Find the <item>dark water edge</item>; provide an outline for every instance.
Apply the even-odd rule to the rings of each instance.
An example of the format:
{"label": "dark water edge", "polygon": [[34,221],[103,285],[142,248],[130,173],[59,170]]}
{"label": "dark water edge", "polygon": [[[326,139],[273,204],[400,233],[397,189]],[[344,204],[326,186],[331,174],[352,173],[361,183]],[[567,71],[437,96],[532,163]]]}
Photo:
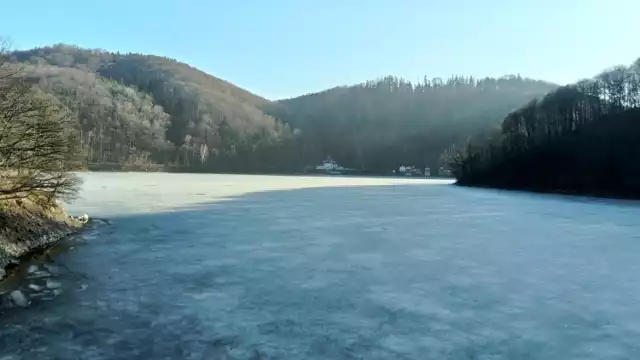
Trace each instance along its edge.
{"label": "dark water edge", "polygon": [[625,200],[635,201],[640,200],[640,193],[626,193],[618,192],[615,190],[591,189],[572,189],[553,187],[531,186],[514,186],[498,185],[465,181],[458,181],[453,184],[456,186],[468,188],[489,189],[501,190],[505,191],[543,194],[560,195],[570,197],[591,197],[604,199]]}
{"label": "dark water edge", "polygon": [[[73,276],[82,278],[81,274],[75,272],[58,261],[59,257],[71,252],[77,247],[85,244],[85,234],[91,234],[99,227],[109,222],[105,220],[98,220],[91,223],[81,230],[73,232],[51,243],[36,247],[18,258],[5,268],[6,275],[0,282],[0,317],[9,310],[18,307],[32,307],[43,301],[52,300],[64,292],[64,283]],[[27,305],[18,303],[12,294],[15,290],[21,293],[29,301]]]}
{"label": "dark water edge", "polygon": [[78,234],[68,236],[52,244],[35,249],[17,259],[19,263],[15,263],[7,269],[7,276],[0,283],[0,316],[11,309],[18,307],[27,307],[36,306],[39,302],[52,300],[63,292],[61,283],[55,279],[62,270],[55,260],[57,256],[73,249],[78,245]]}

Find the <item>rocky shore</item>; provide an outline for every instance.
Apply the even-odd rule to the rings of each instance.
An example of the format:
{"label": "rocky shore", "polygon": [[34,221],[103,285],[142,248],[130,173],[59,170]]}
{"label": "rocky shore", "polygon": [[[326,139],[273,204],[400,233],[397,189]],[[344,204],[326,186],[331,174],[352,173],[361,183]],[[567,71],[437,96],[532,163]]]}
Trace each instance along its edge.
{"label": "rocky shore", "polygon": [[0,282],[6,276],[13,266],[17,265],[22,257],[38,249],[45,248],[65,237],[79,231],[88,220],[88,216],[73,217],[66,214],[61,205],[57,203],[53,205],[45,205],[26,199],[4,201],[0,206]]}
{"label": "rocky shore", "polygon": [[53,263],[44,262],[37,260],[23,265],[20,270],[0,284],[0,316],[6,310],[17,307],[27,307],[31,305],[35,302],[51,300],[67,291],[83,291],[89,286],[81,283],[77,284],[69,281],[68,274],[66,270]]}
{"label": "rocky shore", "polygon": [[[20,264],[23,260],[37,256],[40,252],[44,253],[60,240],[80,230],[90,220],[87,215],[76,217],[67,215],[61,205],[57,203],[51,205],[23,199],[17,200],[3,201],[0,205],[0,310],[17,306],[22,307],[28,306],[32,299],[40,298],[44,300],[54,297],[62,293],[61,284],[52,277],[58,271],[54,264],[48,265],[44,264],[34,265]],[[15,287],[10,284],[5,284],[11,280],[6,278],[13,272],[17,273],[22,270],[27,272],[27,284],[21,287]]]}

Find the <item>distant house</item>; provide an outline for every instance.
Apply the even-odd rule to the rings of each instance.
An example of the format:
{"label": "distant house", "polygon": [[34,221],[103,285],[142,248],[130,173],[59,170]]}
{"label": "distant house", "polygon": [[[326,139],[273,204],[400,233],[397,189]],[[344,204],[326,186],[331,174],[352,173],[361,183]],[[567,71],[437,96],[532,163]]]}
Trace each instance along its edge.
{"label": "distant house", "polygon": [[316,170],[320,170],[331,171],[337,170],[338,168],[342,168],[336,162],[330,159],[328,159],[323,161],[322,165],[320,165],[316,166]]}
{"label": "distant house", "polygon": [[319,165],[314,168],[318,171],[322,171],[328,174],[335,175],[346,173],[344,172],[354,171],[354,169],[352,169],[346,168],[340,165],[336,162],[329,158],[328,159],[323,161],[322,165]]}
{"label": "distant house", "polygon": [[408,176],[412,176],[421,175],[421,171],[414,166],[405,166],[403,165],[399,167],[399,174],[401,175]]}

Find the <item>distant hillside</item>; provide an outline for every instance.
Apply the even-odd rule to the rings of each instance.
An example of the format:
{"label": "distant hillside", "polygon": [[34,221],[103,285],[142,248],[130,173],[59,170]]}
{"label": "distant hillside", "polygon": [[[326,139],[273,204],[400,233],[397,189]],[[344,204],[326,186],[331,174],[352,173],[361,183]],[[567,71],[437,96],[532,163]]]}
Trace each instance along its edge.
{"label": "distant hillside", "polygon": [[152,97],[133,88],[115,82],[91,72],[75,68],[65,68],[42,64],[38,65],[28,65],[23,68],[27,78],[53,97],[78,126],[81,142],[87,161],[91,163],[150,162],[160,162],[164,160],[162,154],[171,148],[171,144],[165,140],[165,129],[169,121],[169,115],[165,113],[162,107],[154,103]]}
{"label": "distant hillside", "polygon": [[307,143],[303,152],[308,159],[321,159],[328,155],[347,166],[376,173],[387,173],[402,164],[435,167],[440,165],[439,159],[448,148],[455,144],[462,144],[469,136],[487,133],[490,129],[498,127],[499,121],[511,111],[521,106],[532,98],[542,95],[558,87],[551,83],[523,78],[518,76],[507,76],[497,79],[490,78],[480,79],[453,77],[445,81],[435,79],[416,84],[394,77],[390,77],[354,86],[340,87],[317,93],[281,101],[270,109],[272,113],[302,131]]}
{"label": "distant hillside", "polygon": [[[117,139],[114,134],[133,130],[131,126],[145,128],[139,132],[155,134],[141,147],[151,153],[143,158],[186,166],[201,166],[209,162],[218,162],[218,166],[238,160],[246,160],[261,148],[274,146],[290,137],[291,130],[271,116],[264,114],[260,107],[269,101],[173,59],[145,55],[112,53],[99,50],[87,50],[65,44],[12,53],[12,61],[27,64],[26,71],[46,90],[55,94],[85,128],[85,147],[96,146],[90,160],[123,162],[140,160],[140,156],[126,156],[122,151],[136,154],[141,145],[130,140],[137,137],[133,133]],[[155,131],[159,127],[167,131],[161,136]],[[167,144],[177,148],[173,152],[167,149]]]}
{"label": "distant hillside", "polygon": [[12,62],[22,65],[30,80],[55,99],[77,125],[87,162],[105,164],[164,164],[190,171],[237,172],[297,172],[330,156],[343,165],[367,173],[385,174],[401,165],[439,167],[456,146],[461,146],[469,137],[486,134],[498,128],[500,119],[529,100],[555,89],[555,85],[514,76],[480,79],[453,77],[445,81],[435,79],[416,84],[392,77],[353,86],[341,87],[282,101],[272,102],[176,60],[150,55],[113,53],[101,50],[87,50],[66,44],[11,53]]}
{"label": "distant hillside", "polygon": [[549,191],[555,191],[613,196],[640,197],[640,170],[636,160],[640,154],[640,58],[630,67],[616,67],[588,80],[562,87],[542,98],[533,100],[505,118],[502,124],[500,134],[487,143],[472,144],[460,154],[455,162],[457,176],[460,184]]}

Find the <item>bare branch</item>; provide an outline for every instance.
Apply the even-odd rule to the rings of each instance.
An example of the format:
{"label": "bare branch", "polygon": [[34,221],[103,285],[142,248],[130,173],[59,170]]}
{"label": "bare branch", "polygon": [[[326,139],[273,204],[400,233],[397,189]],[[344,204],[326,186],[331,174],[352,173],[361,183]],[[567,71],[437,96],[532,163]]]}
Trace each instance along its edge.
{"label": "bare branch", "polygon": [[21,69],[11,64],[8,59],[8,43],[0,40],[0,200],[23,198],[36,198],[51,201],[58,198],[71,199],[77,192],[80,179],[67,171],[75,170],[79,164],[79,148],[78,139],[63,112],[51,102],[47,95],[24,83]]}

